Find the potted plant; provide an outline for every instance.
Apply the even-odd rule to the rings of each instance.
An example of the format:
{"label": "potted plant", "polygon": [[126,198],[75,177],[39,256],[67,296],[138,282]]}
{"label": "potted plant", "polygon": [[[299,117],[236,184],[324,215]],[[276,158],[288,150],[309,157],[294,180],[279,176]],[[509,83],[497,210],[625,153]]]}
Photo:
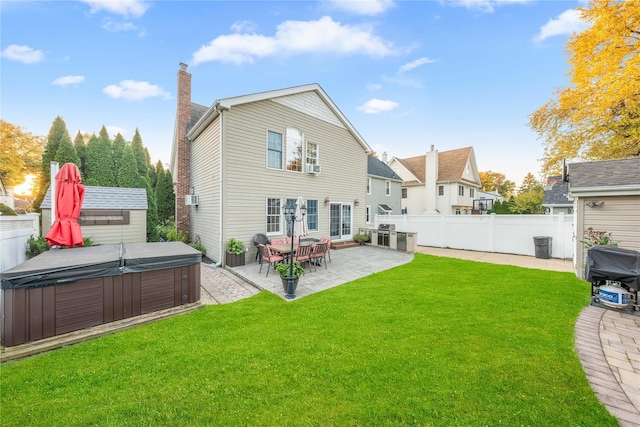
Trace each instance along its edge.
{"label": "potted plant", "polygon": [[243,266],[245,265],[245,256],[246,250],[244,242],[230,237],[226,244],[226,248],[225,265],[230,267]]}
{"label": "potted plant", "polygon": [[288,285],[288,281],[291,269],[291,265],[288,263],[280,263],[276,265],[275,270],[276,272],[281,278],[284,290],[287,295],[294,295],[300,277],[305,274],[305,270],[298,261],[293,261],[293,289],[289,289]]}
{"label": "potted plant", "polygon": [[369,242],[369,236],[366,234],[355,234],[353,238],[355,241],[361,245],[364,245],[364,243]]}

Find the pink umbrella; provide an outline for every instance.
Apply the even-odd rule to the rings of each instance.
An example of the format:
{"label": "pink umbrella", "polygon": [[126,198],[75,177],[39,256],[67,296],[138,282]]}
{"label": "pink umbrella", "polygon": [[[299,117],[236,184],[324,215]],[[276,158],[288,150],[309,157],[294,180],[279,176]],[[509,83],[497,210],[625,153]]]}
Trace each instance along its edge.
{"label": "pink umbrella", "polygon": [[80,172],[77,166],[72,163],[65,163],[55,177],[56,181],[55,202],[56,218],[45,238],[48,243],[52,246],[65,246],[69,247],[78,246],[83,246],[83,239],[81,230],[78,220],[81,210],[84,197],[85,187],[81,182]]}

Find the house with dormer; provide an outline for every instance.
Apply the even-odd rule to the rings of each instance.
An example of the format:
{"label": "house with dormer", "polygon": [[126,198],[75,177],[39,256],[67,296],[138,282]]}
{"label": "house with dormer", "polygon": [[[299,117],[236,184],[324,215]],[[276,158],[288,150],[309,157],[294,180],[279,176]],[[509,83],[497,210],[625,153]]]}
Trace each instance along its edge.
{"label": "house with dormer", "polygon": [[282,206],[294,204],[300,196],[307,206],[305,219],[309,237],[329,237],[335,242],[350,240],[365,223],[366,178],[369,146],[319,84],[310,84],[214,100],[209,107],[191,102],[191,77],[186,64],[180,64],[178,75],[178,93],[177,114],[171,158],[171,171],[175,181],[177,229],[206,248],[208,257],[217,262],[224,262],[225,242],[231,238],[243,240],[249,251],[247,260],[254,256],[256,249],[252,243],[253,235],[260,233],[272,238],[286,236],[288,227]]}
{"label": "house with dormer", "polygon": [[402,188],[402,210],[409,215],[428,214],[455,214],[459,215],[472,214],[477,191],[481,188],[480,180],[473,147],[468,147],[440,152],[434,149],[433,144],[426,154],[408,158],[399,158],[393,157],[389,163],[389,167],[403,179]]}
{"label": "house with dormer", "polygon": [[383,153],[381,160],[376,157],[369,156],[368,161],[367,184],[366,213],[366,220],[367,224],[371,224],[375,222],[375,215],[398,215],[402,214],[402,206],[401,202],[402,192],[402,178],[395,173],[387,164],[387,153]]}

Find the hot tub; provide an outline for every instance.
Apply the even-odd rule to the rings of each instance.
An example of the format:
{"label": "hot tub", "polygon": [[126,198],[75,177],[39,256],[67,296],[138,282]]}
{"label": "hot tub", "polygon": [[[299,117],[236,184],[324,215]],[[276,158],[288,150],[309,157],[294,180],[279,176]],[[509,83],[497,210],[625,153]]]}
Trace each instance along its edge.
{"label": "hot tub", "polygon": [[68,249],[52,249],[0,274],[2,289],[2,304],[0,308],[0,318],[2,322],[2,345],[9,347],[185,304],[200,301],[200,265],[202,256],[200,252],[181,242],[159,242],[155,243],[120,244]]}

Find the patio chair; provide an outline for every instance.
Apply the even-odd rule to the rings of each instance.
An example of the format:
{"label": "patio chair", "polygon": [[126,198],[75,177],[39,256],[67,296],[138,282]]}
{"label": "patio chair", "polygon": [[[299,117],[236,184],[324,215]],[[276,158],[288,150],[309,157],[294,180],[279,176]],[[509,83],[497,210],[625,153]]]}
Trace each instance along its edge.
{"label": "patio chair", "polygon": [[259,273],[261,273],[262,266],[265,262],[269,263],[268,268],[266,275],[268,277],[270,267],[273,263],[275,269],[275,264],[284,260],[283,256],[272,253],[269,247],[262,244],[258,246],[261,256],[261,260]]}
{"label": "patio chair", "polygon": [[[267,236],[265,234],[259,233],[254,235],[252,240],[254,245],[256,248],[260,245],[265,245],[269,244],[269,240]],[[256,252],[255,260],[261,262],[260,253],[259,249]]]}
{"label": "patio chair", "polygon": [[[300,240],[300,238],[298,237],[294,237],[294,244],[297,245],[299,244]],[[288,244],[292,243],[291,242],[291,237],[287,237],[286,242]]]}
{"label": "patio chair", "polygon": [[314,270],[316,270],[316,262],[320,263],[320,260],[324,260],[325,269],[327,269],[326,260],[326,251],[327,243],[318,243],[312,246],[312,250],[310,256],[310,264],[314,265]]}
{"label": "patio chair", "polygon": [[328,237],[321,237],[320,239],[320,243],[325,243],[327,244],[326,249],[326,254],[329,258],[330,263],[331,261],[330,248],[331,243],[331,239]]}
{"label": "patio chair", "polygon": [[287,243],[286,240],[287,239],[271,239],[271,240],[270,244],[275,246],[279,245],[283,245]]}
{"label": "patio chair", "polygon": [[299,262],[302,265],[306,262],[310,264],[310,260],[311,260],[310,256],[311,254],[312,246],[308,245],[306,246],[298,246],[295,253],[293,257],[294,260]]}

